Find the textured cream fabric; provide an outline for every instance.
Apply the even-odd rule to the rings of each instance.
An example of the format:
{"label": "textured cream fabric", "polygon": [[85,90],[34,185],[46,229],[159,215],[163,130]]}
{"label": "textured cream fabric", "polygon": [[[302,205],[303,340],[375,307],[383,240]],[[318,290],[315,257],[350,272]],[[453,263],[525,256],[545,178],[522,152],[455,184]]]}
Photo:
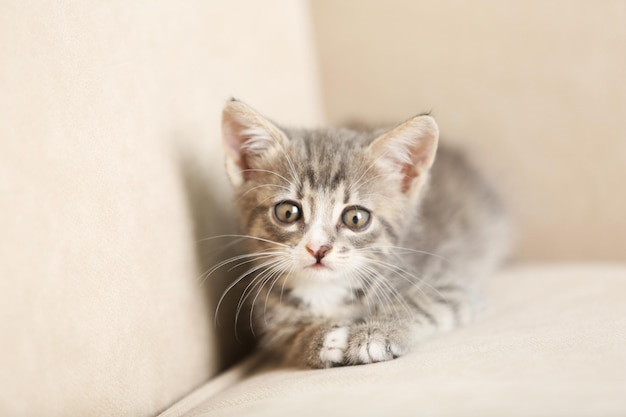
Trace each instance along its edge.
{"label": "textured cream fabric", "polygon": [[439,122],[444,140],[461,143],[471,151],[502,188],[520,225],[518,258],[528,260],[626,260],[626,194],[623,190],[626,174],[626,4],[623,0],[587,1],[549,0],[502,1],[496,0],[391,0],[383,2],[375,0],[316,0],[311,2],[315,25],[327,116],[331,123],[340,123],[350,118],[378,123],[395,123],[419,112],[431,110]]}
{"label": "textured cream fabric", "polygon": [[[386,363],[326,370],[300,370],[261,368],[231,387],[224,387],[228,374],[216,381],[222,387],[204,388],[212,396],[199,405],[196,397],[190,410],[182,402],[175,413],[167,413],[166,417],[285,416],[507,416],[626,416],[626,268],[622,265],[562,265],[513,267],[497,275],[487,287],[487,307],[479,320],[465,328],[427,341],[408,356]],[[246,369],[234,369],[233,374],[244,373]]]}
{"label": "textured cream fabric", "polygon": [[[217,275],[203,287],[196,278],[213,264],[211,243],[197,243],[198,239],[230,230],[229,190],[223,170],[219,123],[222,104],[234,94],[286,122],[318,124],[321,113],[306,3],[291,0],[210,2],[204,1],[78,1],[27,2],[10,0],[0,3],[0,416],[152,416],[199,385],[236,357],[241,348],[233,342],[232,327],[224,326],[218,335],[211,318],[224,283]],[[226,305],[223,322],[234,314]]]}
{"label": "textured cream fabric", "polygon": [[[224,100],[235,94],[284,124],[314,125],[322,119],[306,2],[289,0],[212,2],[86,1],[29,2],[10,0],[0,3],[0,416],[112,415],[154,415],[216,373],[239,354],[227,325],[219,333],[213,326],[213,309],[225,283],[219,275],[202,287],[196,278],[214,263],[213,244],[198,240],[230,230],[232,219],[219,139],[219,113]],[[431,106],[451,138],[475,138],[488,166],[502,177],[524,222],[523,258],[579,257],[624,259],[624,198],[619,192],[626,154],[624,123],[624,8],[621,2],[585,4],[533,2],[527,7],[502,8],[499,2],[472,2],[469,11],[445,2],[418,3],[419,13],[432,12],[417,23],[395,3],[384,3],[389,16],[367,3],[314,1],[326,101],[332,122],[352,113],[373,120],[394,120]],[[492,415],[536,414],[625,415],[624,267],[573,267],[511,270],[494,283],[492,307],[478,324],[423,345],[412,355],[389,364],[325,371],[264,370],[219,393],[247,371],[238,368],[192,396],[173,413],[201,404],[191,415],[285,415],[354,413],[385,416],[392,406],[411,416],[417,404],[429,415],[476,409]],[[234,315],[227,302],[223,320]],[[416,40],[410,49],[398,39]],[[400,38],[392,29],[409,31]]]}

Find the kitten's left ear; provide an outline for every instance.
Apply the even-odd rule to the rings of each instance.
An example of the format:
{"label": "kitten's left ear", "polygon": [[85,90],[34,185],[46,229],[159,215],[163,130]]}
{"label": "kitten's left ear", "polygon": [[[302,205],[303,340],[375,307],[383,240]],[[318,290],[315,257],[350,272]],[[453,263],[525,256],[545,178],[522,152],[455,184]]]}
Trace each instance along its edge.
{"label": "kitten's left ear", "polygon": [[234,186],[240,186],[251,176],[255,169],[260,169],[264,166],[279,152],[283,152],[289,141],[281,129],[244,103],[233,99],[225,105],[222,114],[222,133],[223,141],[226,152],[226,166],[229,177]]}
{"label": "kitten's left ear", "polygon": [[425,182],[429,171],[434,161],[438,143],[439,131],[437,124],[431,116],[421,115],[407,121],[377,138],[369,147],[376,161],[385,169],[399,175],[401,191],[406,194],[413,196],[417,194]]}

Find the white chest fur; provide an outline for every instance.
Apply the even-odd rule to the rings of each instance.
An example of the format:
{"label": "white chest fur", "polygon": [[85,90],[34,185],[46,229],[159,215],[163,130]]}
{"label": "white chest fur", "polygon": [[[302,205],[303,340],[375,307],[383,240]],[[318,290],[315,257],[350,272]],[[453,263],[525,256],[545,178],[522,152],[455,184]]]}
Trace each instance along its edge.
{"label": "white chest fur", "polygon": [[352,301],[353,294],[349,287],[335,281],[305,278],[299,279],[293,283],[292,288],[291,295],[301,301],[313,315],[323,317],[342,317],[346,318],[352,316],[356,313],[354,305]]}

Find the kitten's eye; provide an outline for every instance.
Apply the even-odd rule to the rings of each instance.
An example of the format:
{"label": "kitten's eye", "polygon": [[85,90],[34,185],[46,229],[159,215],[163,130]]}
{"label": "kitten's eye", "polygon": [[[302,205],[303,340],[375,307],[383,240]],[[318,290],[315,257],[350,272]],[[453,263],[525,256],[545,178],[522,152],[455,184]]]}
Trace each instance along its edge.
{"label": "kitten's eye", "polygon": [[352,207],[353,208],[346,209],[342,215],[342,221],[346,226],[354,231],[358,231],[362,230],[368,226],[370,222],[370,212],[362,208]]}
{"label": "kitten's eye", "polygon": [[301,210],[298,204],[290,201],[286,201],[277,204],[274,208],[274,212],[276,219],[283,223],[291,224],[297,221],[302,217]]}

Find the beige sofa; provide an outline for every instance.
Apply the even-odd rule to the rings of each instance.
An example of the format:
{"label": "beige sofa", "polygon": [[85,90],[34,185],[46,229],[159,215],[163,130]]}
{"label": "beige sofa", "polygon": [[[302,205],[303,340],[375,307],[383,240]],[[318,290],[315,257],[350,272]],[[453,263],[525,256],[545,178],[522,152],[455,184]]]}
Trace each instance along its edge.
{"label": "beige sofa", "polygon": [[[0,321],[0,416],[138,416],[423,415],[624,416],[626,411],[626,199],[622,186],[626,173],[626,110],[625,9],[620,1],[590,5],[561,2],[417,2],[311,1],[274,0],[262,2],[114,2],[7,2],[0,4]],[[275,368],[257,354],[243,358],[247,346],[236,341],[231,326],[235,293],[218,313],[222,327],[214,326],[216,303],[229,281],[228,273],[215,274],[204,284],[199,277],[224,255],[217,244],[204,238],[233,231],[231,195],[222,167],[219,127],[220,106],[234,94],[285,124],[311,126],[357,118],[375,123],[394,121],[431,108],[447,138],[467,148],[501,184],[518,225],[518,246],[511,263],[485,283],[486,302],[483,316],[472,325],[424,343],[407,356],[388,363],[320,371]]]}

